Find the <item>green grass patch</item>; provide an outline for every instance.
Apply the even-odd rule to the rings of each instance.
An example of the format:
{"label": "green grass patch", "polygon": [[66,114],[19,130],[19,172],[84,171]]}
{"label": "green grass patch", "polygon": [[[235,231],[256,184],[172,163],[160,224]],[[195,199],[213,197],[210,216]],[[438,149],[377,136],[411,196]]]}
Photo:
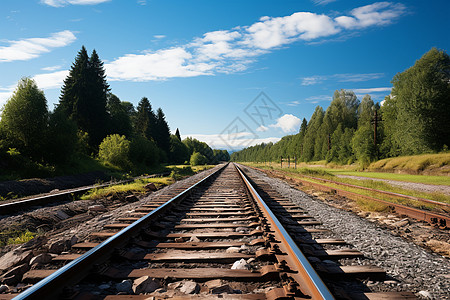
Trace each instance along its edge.
{"label": "green grass patch", "polygon": [[5,245],[22,244],[27,242],[34,238],[37,234],[37,233],[26,230],[11,229],[6,231],[0,232],[0,247],[4,247]]}
{"label": "green grass patch", "polygon": [[96,188],[91,190],[79,198],[82,200],[93,200],[102,199],[111,196],[115,197],[119,196],[126,195],[133,193],[146,193],[145,185],[149,183],[154,183],[157,188],[164,186],[169,185],[173,183],[173,179],[169,177],[157,177],[159,178],[154,178],[138,179],[130,183],[113,185],[108,187],[100,188]]}

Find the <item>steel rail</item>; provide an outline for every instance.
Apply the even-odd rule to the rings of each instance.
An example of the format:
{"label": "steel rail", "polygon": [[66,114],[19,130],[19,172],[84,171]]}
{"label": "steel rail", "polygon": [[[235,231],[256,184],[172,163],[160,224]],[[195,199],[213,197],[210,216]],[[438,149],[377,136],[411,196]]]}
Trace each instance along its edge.
{"label": "steel rail", "polygon": [[226,164],[210,174],[171,199],[146,215],[123,229],[113,236],[109,238],[84,254],[56,271],[49,276],[43,279],[25,291],[13,298],[14,300],[33,299],[41,300],[44,299],[52,299],[58,296],[63,288],[70,282],[76,282],[83,278],[93,268],[94,264],[98,264],[106,261],[115,248],[125,244],[129,239],[138,234],[140,230],[146,226],[160,213],[164,211],[171,206],[187,197],[193,189],[205,182],[224,168]]}
{"label": "steel rail", "polygon": [[[287,178],[300,183],[303,185],[311,186],[315,189],[328,192],[353,199],[357,199],[358,198],[381,203],[393,208],[398,214],[407,216],[420,221],[425,221],[433,225],[437,225],[444,228],[448,228],[450,225],[450,216],[432,212],[395,203],[365,195],[336,188],[321,184],[287,176],[283,175],[284,178]],[[357,186],[354,187],[387,194],[391,192],[388,192]],[[329,180],[306,176],[303,177],[325,181]],[[266,170],[252,167],[263,172]],[[421,201],[422,198],[412,199],[413,200]],[[441,206],[448,206],[444,203],[440,203]],[[397,194],[397,196],[406,196],[408,195]],[[436,201],[425,199],[426,200],[435,202]],[[337,183],[339,182],[330,181],[330,182]],[[410,198],[416,198],[411,196]],[[349,185],[347,184],[342,184],[343,185]]]}
{"label": "steel rail", "polygon": [[334,299],[334,298],[322,280],[307,259],[278,219],[258,193],[249,181],[247,177],[237,165],[233,163],[252,196],[257,201],[258,205],[264,212],[275,233],[276,238],[281,239],[288,251],[288,255],[293,261],[298,272],[297,274],[288,274],[297,279],[297,283],[299,283],[301,288],[306,288],[308,291],[302,290],[302,292],[307,292],[307,295],[313,297],[310,299]]}
{"label": "steel rail", "polygon": [[70,200],[72,197],[72,195],[78,195],[83,194],[93,189],[106,187],[114,185],[122,184],[131,182],[135,180],[156,177],[159,175],[164,175],[167,173],[162,173],[160,174],[156,174],[145,176],[141,176],[129,179],[119,181],[115,182],[110,182],[102,184],[85,186],[72,189],[64,190],[60,192],[35,197],[33,196],[27,198],[23,200],[19,200],[3,204],[0,204],[0,215],[3,215],[12,212],[16,211],[21,208],[28,207],[32,205],[40,205],[56,201],[57,200]]}

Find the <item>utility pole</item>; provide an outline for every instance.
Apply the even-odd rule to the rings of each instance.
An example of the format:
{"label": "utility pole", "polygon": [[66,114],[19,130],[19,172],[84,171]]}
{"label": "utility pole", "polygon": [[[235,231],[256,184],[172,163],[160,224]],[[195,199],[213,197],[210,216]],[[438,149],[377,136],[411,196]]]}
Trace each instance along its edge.
{"label": "utility pole", "polygon": [[374,117],[372,123],[373,121],[374,129],[374,133],[373,140],[375,151],[376,158],[378,159],[378,151],[377,142],[378,144],[377,137],[377,131],[379,122],[383,121],[382,120],[381,117],[378,116],[378,112],[375,108],[374,113]]}
{"label": "utility pole", "polygon": [[288,168],[290,168],[290,156],[288,154]]}

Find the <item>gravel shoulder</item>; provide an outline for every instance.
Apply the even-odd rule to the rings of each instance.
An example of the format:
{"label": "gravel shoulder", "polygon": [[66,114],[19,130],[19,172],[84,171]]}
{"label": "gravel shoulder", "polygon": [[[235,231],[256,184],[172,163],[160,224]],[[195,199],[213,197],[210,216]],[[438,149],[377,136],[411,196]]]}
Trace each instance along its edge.
{"label": "gravel shoulder", "polygon": [[385,182],[394,186],[398,186],[402,188],[407,189],[430,193],[442,193],[450,196],[450,186],[438,185],[418,183],[411,182],[407,182],[392,180],[376,178],[358,176],[350,175],[344,175],[338,174],[337,177],[345,178],[349,178],[359,180],[367,180],[380,181]]}
{"label": "gravel shoulder", "polygon": [[[351,212],[333,207],[320,200],[316,197],[312,197],[301,191],[293,188],[280,179],[272,178],[259,171],[244,167],[250,176],[259,178],[271,185],[282,195],[296,203],[317,219],[323,222],[326,227],[335,233],[337,238],[342,238],[362,252],[370,259],[371,263],[381,267],[386,270],[389,276],[399,281],[394,288],[396,291],[430,292],[432,299],[450,299],[450,260],[440,255],[426,250],[381,227],[374,222],[369,221]],[[375,291],[382,289],[381,283],[378,288],[376,281],[370,288]]]}

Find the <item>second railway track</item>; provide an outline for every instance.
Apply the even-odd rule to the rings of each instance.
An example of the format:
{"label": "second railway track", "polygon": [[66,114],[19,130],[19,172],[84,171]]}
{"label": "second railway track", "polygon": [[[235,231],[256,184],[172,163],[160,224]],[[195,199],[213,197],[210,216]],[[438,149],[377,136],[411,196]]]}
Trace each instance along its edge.
{"label": "second railway track", "polygon": [[[103,231],[92,234],[90,240],[73,245],[70,252],[53,257],[50,263],[34,265],[22,278],[23,284],[35,284],[18,295],[0,293],[0,299],[50,299],[54,298],[73,299],[160,299],[222,298],[229,299],[320,299],[345,298],[368,299],[403,299],[414,298],[413,293],[372,293],[359,279],[383,280],[386,274],[382,269],[365,263],[359,267],[325,263],[345,258],[362,260],[364,255],[341,240],[328,236],[327,230],[301,208],[282,197],[266,184],[249,179],[232,163],[170,199],[161,198],[132,212],[117,223],[106,225]],[[313,257],[315,269],[310,264]]]}

